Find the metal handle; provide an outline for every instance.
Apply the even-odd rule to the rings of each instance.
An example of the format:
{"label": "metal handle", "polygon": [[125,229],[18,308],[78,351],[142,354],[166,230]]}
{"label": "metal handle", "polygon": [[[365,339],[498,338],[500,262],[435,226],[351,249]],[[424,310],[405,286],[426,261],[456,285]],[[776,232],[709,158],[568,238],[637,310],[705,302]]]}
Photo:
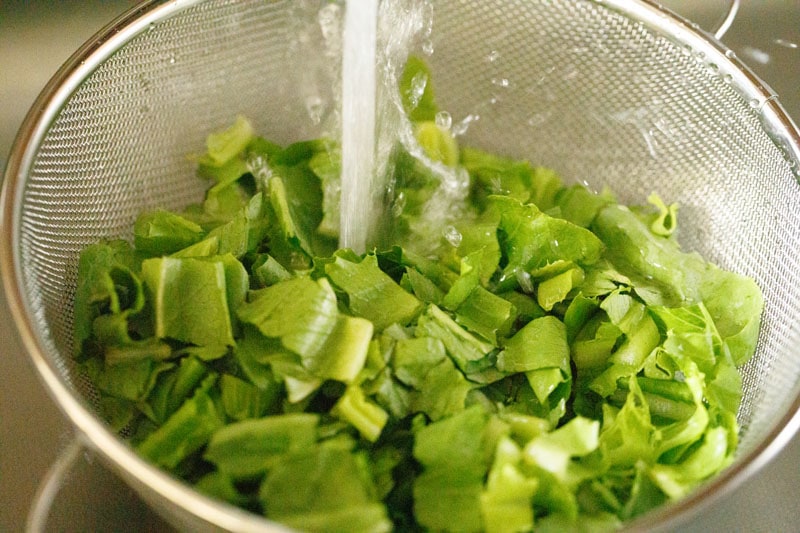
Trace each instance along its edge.
{"label": "metal handle", "polygon": [[732,0],[726,15],[721,21],[716,29],[712,30],[714,37],[720,41],[730,28],[736,17],[737,16],[741,1],[739,0]]}
{"label": "metal handle", "polygon": [[37,490],[27,518],[26,529],[27,533],[45,533],[51,507],[70,472],[72,471],[77,461],[87,449],[79,437],[75,437],[59,455],[49,469]]}

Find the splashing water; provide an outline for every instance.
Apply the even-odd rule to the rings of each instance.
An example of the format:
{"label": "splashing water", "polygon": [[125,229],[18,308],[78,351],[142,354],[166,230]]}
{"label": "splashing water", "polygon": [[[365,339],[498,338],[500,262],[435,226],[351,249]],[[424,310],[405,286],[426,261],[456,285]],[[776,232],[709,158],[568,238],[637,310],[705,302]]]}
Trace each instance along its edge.
{"label": "splashing water", "polygon": [[[428,158],[415,138],[413,125],[404,110],[398,84],[401,73],[414,46],[432,52],[433,1],[427,0],[394,0],[390,2],[350,2],[344,16],[341,105],[341,158],[340,245],[361,253],[385,240],[392,232],[391,223],[403,212],[405,201],[401,191],[395,191],[394,166],[398,145],[439,181],[439,185],[427,202],[422,214],[410,224],[417,252],[430,251],[441,244],[441,231],[430,230],[444,227],[457,217],[468,192],[469,177],[464,169],[454,169]],[[444,110],[435,118],[438,126],[457,134],[452,117]],[[418,89],[420,97],[425,87],[421,79]]]}

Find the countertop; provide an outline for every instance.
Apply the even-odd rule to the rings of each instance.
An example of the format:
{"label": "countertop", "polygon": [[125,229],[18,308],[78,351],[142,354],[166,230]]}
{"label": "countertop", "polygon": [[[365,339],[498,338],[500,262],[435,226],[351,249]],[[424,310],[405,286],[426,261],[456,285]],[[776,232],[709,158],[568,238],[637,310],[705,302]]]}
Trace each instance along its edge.
{"label": "countertop", "polygon": [[[135,4],[131,0],[37,1],[4,0],[0,2],[0,169],[4,169],[14,136],[33,99],[65,59],[105,24]],[[37,488],[53,462],[74,437],[68,423],[46,393],[20,343],[6,307],[5,297],[0,291],[0,376],[4,377],[0,393],[0,532],[23,531],[27,514]],[[738,16],[723,41],[774,89],[796,123],[800,117],[800,0],[743,0]],[[738,489],[721,499],[682,531],[800,531],[800,436],[796,438],[770,463]],[[47,531],[133,531],[169,529],[115,476],[109,472],[89,454],[82,454],[75,470],[56,499]],[[719,8],[728,2],[670,0],[663,3],[707,28],[719,21]]]}

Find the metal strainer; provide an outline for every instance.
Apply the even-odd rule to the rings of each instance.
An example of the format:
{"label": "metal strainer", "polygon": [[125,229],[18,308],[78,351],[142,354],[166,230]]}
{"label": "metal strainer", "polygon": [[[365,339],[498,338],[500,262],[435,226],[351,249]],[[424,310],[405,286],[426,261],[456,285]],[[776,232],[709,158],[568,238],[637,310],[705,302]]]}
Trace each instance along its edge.
{"label": "metal strainer", "polygon": [[[765,292],[766,305],[758,353],[744,369],[744,400],[738,417],[743,431],[737,462],[719,477],[684,500],[641,518],[631,528],[671,529],[752,473],[792,437],[800,422],[800,134],[767,88],[716,40],[650,2],[629,0],[437,0],[432,7],[433,24],[416,45],[432,66],[439,104],[449,111],[464,143],[550,166],[572,181],[611,187],[625,203],[640,203],[652,191],[681,205],[682,244],[725,268],[754,277]],[[207,133],[228,124],[239,112],[251,118],[262,135],[283,143],[322,135],[327,118],[335,117],[336,69],[321,69],[316,59],[333,26],[318,26],[320,7],[342,6],[319,0],[291,1],[174,0],[145,2],[77,52],[46,88],[25,121],[9,161],[2,197],[2,261],[4,286],[23,341],[54,398],[76,426],[79,436],[173,525],[195,531],[209,529],[251,530],[278,526],[203,496],[142,460],[98,418],[92,386],[73,370],[71,359],[72,304],[78,251],[100,238],[130,237],[133,220],[141,210],[154,207],[179,208],[202,197],[203,184],[186,155],[199,150]]]}

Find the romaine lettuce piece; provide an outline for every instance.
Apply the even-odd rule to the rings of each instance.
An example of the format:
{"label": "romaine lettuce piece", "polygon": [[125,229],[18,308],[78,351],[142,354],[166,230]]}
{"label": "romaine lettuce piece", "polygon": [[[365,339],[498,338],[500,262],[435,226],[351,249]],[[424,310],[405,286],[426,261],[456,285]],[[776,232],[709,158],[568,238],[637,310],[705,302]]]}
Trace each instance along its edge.
{"label": "romaine lettuce piece", "polygon": [[648,304],[676,307],[702,302],[708,310],[723,340],[728,345],[735,364],[742,364],[753,354],[758,336],[763,305],[763,295],[754,280],[738,274],[722,270],[707,262],[697,255],[682,252],[677,242],[654,234],[630,209],[618,205],[603,207],[591,228],[607,245],[607,255],[618,269],[632,278],[645,279],[657,288],[658,292],[641,293]]}
{"label": "romaine lettuce piece", "polygon": [[480,406],[472,406],[453,416],[428,425],[417,432],[413,452],[414,456],[423,466],[423,472],[415,479],[413,491],[415,516],[420,525],[427,529],[441,531],[477,531],[483,528],[480,500],[483,489],[483,481],[488,469],[493,443],[489,442],[487,428],[490,419]]}
{"label": "romaine lettuce piece", "polygon": [[422,310],[422,303],[414,296],[403,289],[379,268],[377,256],[369,254],[358,263],[352,262],[339,257],[325,266],[325,272],[336,286],[343,290],[348,295],[348,307],[354,315],[366,318],[374,324],[376,331],[381,331],[394,322],[405,326]]}
{"label": "romaine lettuce piece", "polygon": [[537,479],[525,475],[520,469],[522,453],[518,445],[508,437],[502,437],[497,444],[494,461],[489,471],[485,491],[480,495],[480,500],[484,529],[488,533],[513,533],[532,530],[534,525],[533,497],[539,484]]}
{"label": "romaine lettuce piece", "polygon": [[365,439],[372,442],[377,440],[388,420],[388,413],[380,407],[367,399],[359,386],[355,385],[350,385],[331,410],[332,414],[346,420],[356,428]]}
{"label": "romaine lettuce piece", "polygon": [[298,530],[311,531],[328,531],[381,533],[391,531],[391,523],[387,517],[385,507],[376,497],[374,483],[370,476],[364,452],[356,452],[333,441],[329,441],[286,456],[271,469],[261,485],[259,494],[266,516]]}
{"label": "romaine lettuce piece", "polygon": [[336,326],[339,319],[336,296],[330,286],[306,277],[299,277],[280,282],[269,287],[251,292],[250,301],[240,305],[238,312],[239,319],[255,326],[266,337],[280,339],[284,347],[304,358],[312,358],[318,355]]}
{"label": "romaine lettuce piece", "polygon": [[160,209],[154,211],[144,212],[139,215],[134,226],[134,243],[137,250],[152,256],[167,255],[196,243],[203,238],[204,232],[201,226],[174,213]]}
{"label": "romaine lettuce piece", "polygon": [[405,111],[412,122],[433,121],[438,112],[431,80],[431,73],[426,63],[419,57],[412,55],[407,60],[399,81],[399,89]]}
{"label": "romaine lettuce piece", "polygon": [[142,262],[142,277],[149,291],[152,308],[155,333],[158,338],[171,339],[199,345],[234,345],[233,328],[231,323],[225,263],[219,260],[208,260],[188,258],[184,259],[162,257],[148,259]]}
{"label": "romaine lettuce piece", "polygon": [[302,452],[316,444],[319,419],[318,415],[307,413],[293,413],[239,421],[228,424],[213,433],[203,454],[204,458],[214,464],[222,472],[237,480],[257,478],[284,460],[287,454]]}
{"label": "romaine lettuce piece", "polygon": [[416,335],[420,337],[427,336],[441,340],[450,356],[461,371],[468,374],[482,370],[488,367],[492,362],[488,356],[496,349],[493,345],[476,337],[457,324],[450,316],[435,305],[429,305],[419,318],[417,324]]}
{"label": "romaine lettuce piece", "polygon": [[514,277],[517,271],[529,272],[559,261],[569,261],[581,266],[593,264],[600,259],[604,244],[590,231],[567,221],[548,216],[531,204],[522,204],[508,197],[494,196],[489,200],[502,212],[499,229],[500,244],[507,261],[504,271],[506,277]]}
{"label": "romaine lettuce piece", "polygon": [[253,127],[249,121],[244,116],[238,115],[234,123],[229,128],[209,134],[206,140],[206,153],[201,160],[201,164],[218,167],[222,165],[243,152],[255,135]]}
{"label": "romaine lettuce piece", "polygon": [[526,372],[532,370],[548,368],[555,368],[569,374],[569,347],[567,343],[565,326],[559,319],[553,316],[545,316],[531,321],[505,343],[503,350],[497,355],[497,369],[506,372]]}
{"label": "romaine lettuce piece", "polygon": [[86,343],[91,338],[94,320],[102,314],[137,313],[142,310],[145,300],[141,280],[136,273],[139,268],[139,262],[133,249],[127,241],[117,240],[87,246],[81,253],[78,263],[78,284],[75,295],[73,327],[74,351],[76,357],[80,359]]}
{"label": "romaine lettuce piece", "polygon": [[174,469],[191,454],[201,449],[208,441],[213,433],[224,425],[224,416],[219,411],[208,390],[215,375],[207,378],[206,386],[198,388],[194,395],[184,402],[182,406],[157,429],[143,440],[137,447],[137,451],[146,459],[158,465],[168,469]]}

